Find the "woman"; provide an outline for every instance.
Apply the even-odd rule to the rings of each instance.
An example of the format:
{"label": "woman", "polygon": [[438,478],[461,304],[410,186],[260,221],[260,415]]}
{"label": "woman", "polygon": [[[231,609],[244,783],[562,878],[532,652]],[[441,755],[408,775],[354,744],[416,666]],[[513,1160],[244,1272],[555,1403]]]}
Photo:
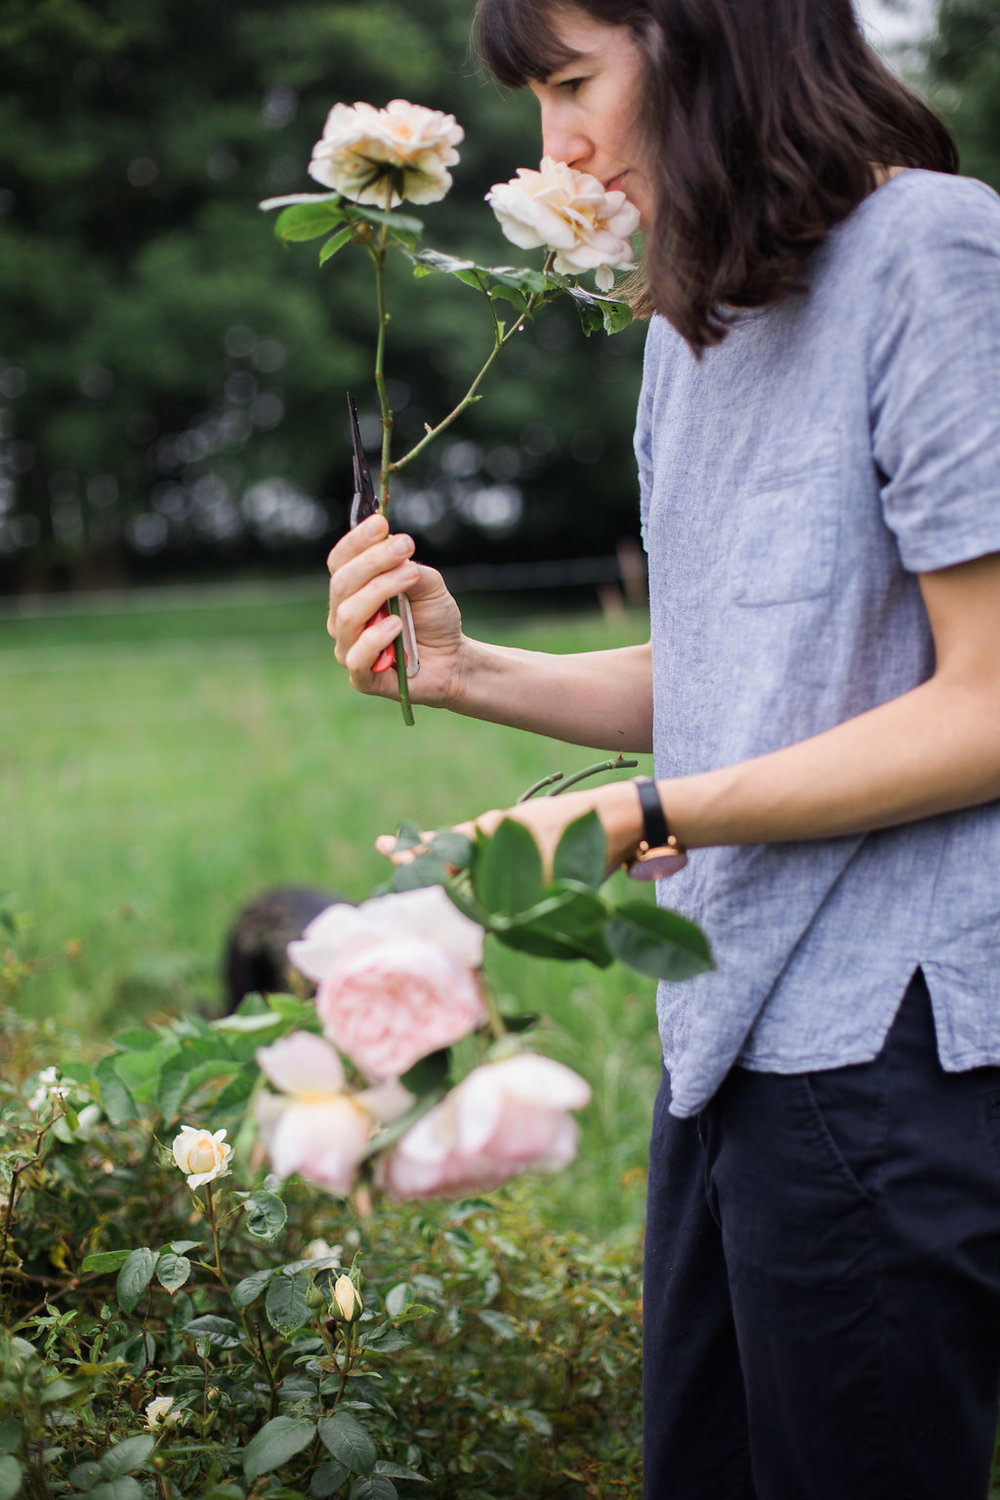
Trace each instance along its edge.
{"label": "woman", "polygon": [[[399,623],[368,623],[384,599],[408,592],[422,648],[415,700],[600,748],[654,750],[659,801],[672,834],[692,854],[663,896],[704,925],[715,947],[717,971],[658,995],[665,1068],[651,1142],[644,1299],[645,1493],[652,1500],[982,1500],[987,1487],[1000,1381],[1000,368],[1000,200],[984,185],[957,178],[951,138],[866,48],[847,0],[479,0],[480,51],[502,82],[528,84],[540,101],[545,152],[628,192],[647,230],[641,303],[652,319],[636,435],[653,620],[651,646],[558,659],[469,641],[437,573],[412,562],[413,544],[377,517],[331,552],[331,632],[356,688],[393,692],[370,668]],[[516,809],[549,849],[566,822],[593,806],[603,820],[613,865],[666,836],[628,782]]]}

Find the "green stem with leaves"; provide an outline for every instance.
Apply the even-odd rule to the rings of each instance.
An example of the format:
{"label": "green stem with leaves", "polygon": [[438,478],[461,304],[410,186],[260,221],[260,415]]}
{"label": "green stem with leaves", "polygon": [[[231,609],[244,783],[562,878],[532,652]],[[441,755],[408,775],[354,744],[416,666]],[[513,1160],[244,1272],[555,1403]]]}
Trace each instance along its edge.
{"label": "green stem with leaves", "polygon": [[[477,400],[479,387],[500,354],[513,340],[534,314],[549,299],[546,292],[532,293],[527,299],[524,309],[510,329],[505,329],[496,316],[493,297],[484,289],[494,323],[494,347],[473,380],[465,395],[453,410],[433,428],[428,429],[424,437],[405,455],[390,465],[390,473],[399,472],[418,456],[445,431]],[[547,259],[542,273],[547,275],[552,267],[555,257],[554,251]]]}

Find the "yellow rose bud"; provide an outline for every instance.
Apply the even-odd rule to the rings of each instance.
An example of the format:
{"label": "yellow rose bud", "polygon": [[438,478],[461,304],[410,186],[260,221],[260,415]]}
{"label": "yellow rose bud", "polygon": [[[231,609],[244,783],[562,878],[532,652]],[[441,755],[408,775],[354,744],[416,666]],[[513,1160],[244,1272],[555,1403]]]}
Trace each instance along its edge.
{"label": "yellow rose bud", "polygon": [[359,1318],[363,1309],[363,1302],[359,1292],[347,1274],[342,1274],[337,1280],[334,1286],[333,1297],[334,1304],[341,1319],[348,1323],[353,1323]]}

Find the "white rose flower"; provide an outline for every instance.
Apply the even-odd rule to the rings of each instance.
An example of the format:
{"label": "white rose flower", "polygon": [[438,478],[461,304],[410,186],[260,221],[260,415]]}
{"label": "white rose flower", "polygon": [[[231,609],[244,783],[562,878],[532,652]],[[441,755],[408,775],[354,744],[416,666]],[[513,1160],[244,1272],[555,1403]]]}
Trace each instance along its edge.
{"label": "white rose flower", "polygon": [[37,1086],[35,1092],[28,1101],[28,1107],[37,1114],[50,1105],[68,1098],[72,1085],[60,1083],[59,1078],[59,1070],[53,1065],[40,1071],[37,1077]]}
{"label": "white rose flower", "polygon": [[494,186],[486,196],[506,237],[522,249],[545,245],[557,252],[553,268],[562,274],[576,274],[595,269],[598,288],[607,293],[614,284],[613,268],[631,269],[634,265],[630,238],[639,227],[639,212],[622,191],[608,192],[597,178],[546,156],[537,171],[520,168],[515,179]]}
{"label": "white rose flower", "polygon": [[213,1133],[186,1125],[172,1143],[172,1154],[177,1167],[187,1175],[189,1188],[195,1189],[222,1176],[229,1175],[229,1159],[234,1149],[223,1141],[228,1131],[224,1128]]}
{"label": "white rose flower", "polygon": [[148,1427],[157,1429],[160,1425],[173,1426],[180,1420],[181,1413],[169,1416],[174,1404],[174,1397],[157,1397],[145,1406],[145,1411]]}
{"label": "white rose flower", "polygon": [[455,148],[465,137],[454,116],[396,99],[380,110],[360,101],[353,106],[336,104],[328,115],[321,140],[314,147],[309,172],[314,179],[357,202],[389,209],[406,199],[416,203],[432,203],[444,197],[453,183],[449,168],[457,163],[460,155]]}

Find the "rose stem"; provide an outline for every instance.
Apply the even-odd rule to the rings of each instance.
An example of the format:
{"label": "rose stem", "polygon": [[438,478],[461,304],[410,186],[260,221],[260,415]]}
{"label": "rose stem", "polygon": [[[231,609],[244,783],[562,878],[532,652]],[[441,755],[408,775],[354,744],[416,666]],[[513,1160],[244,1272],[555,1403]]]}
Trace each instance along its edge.
{"label": "rose stem", "polygon": [[[375,368],[375,381],[380,403],[382,427],[382,445],[379,494],[379,509],[384,516],[388,512],[390,476],[393,470],[391,451],[393,415],[388,399],[385,378],[385,346],[389,317],[386,305],[384,278],[386,256],[390,233],[389,225],[383,225],[376,245],[370,248],[375,267],[378,316],[378,329]],[[404,647],[401,634],[394,642],[394,652],[401,710],[404,722],[408,726],[413,726],[414,719],[408,688]],[[401,610],[397,597],[390,601],[390,610],[398,616]]]}
{"label": "rose stem", "polygon": [[[428,430],[423,438],[403,457],[390,464],[389,474],[398,472],[404,468],[462,415],[477,399],[478,388],[501,352],[522,329],[533,314],[546,299],[546,292],[531,294],[523,311],[513,326],[501,334],[493,305],[493,300],[484,290],[494,323],[495,345],[459,404],[437,426]],[[555,256],[553,251],[547,259],[543,268],[543,274],[547,274],[551,269]]]}

